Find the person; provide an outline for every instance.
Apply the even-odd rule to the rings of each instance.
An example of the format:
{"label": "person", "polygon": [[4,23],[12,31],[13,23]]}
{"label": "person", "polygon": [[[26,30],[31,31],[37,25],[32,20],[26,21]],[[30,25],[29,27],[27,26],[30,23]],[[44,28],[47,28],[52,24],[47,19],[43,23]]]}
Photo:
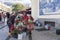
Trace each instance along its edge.
{"label": "person", "polygon": [[5,20],[5,15],[3,11],[1,17],[2,15],[2,21],[4,24]]}
{"label": "person", "polygon": [[11,23],[14,24],[16,16],[14,15],[16,14],[12,14],[10,17]]}
{"label": "person", "polygon": [[9,31],[10,33],[11,23],[10,17],[7,21],[8,29],[9,27]]}
{"label": "person", "polygon": [[28,19],[27,29],[31,31],[32,30],[34,29],[34,20],[32,16],[30,15],[29,14]]}
{"label": "person", "polygon": [[11,26],[14,25],[15,19],[15,15],[13,15],[9,17],[7,21],[7,23],[10,31]]}
{"label": "person", "polygon": [[34,20],[32,16],[30,15],[28,15],[28,19],[27,30],[29,35],[27,36],[29,36],[29,40],[32,40],[32,32],[31,32],[34,28]]}
{"label": "person", "polygon": [[6,14],[7,19],[9,19],[10,15],[10,13],[8,11]]}
{"label": "person", "polygon": [[33,21],[34,21],[33,17],[30,15],[29,14],[28,18]]}
{"label": "person", "polygon": [[27,25],[28,23],[28,17],[26,13],[24,11],[23,18],[24,24]]}
{"label": "person", "polygon": [[2,20],[1,13],[0,14],[0,22]]}

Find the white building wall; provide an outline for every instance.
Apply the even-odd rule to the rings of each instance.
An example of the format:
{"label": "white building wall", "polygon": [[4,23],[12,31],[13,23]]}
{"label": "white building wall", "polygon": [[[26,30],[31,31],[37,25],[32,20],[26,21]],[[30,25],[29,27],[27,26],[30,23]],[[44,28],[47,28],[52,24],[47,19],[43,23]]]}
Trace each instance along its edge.
{"label": "white building wall", "polygon": [[32,13],[33,18],[36,19],[38,18],[38,0],[31,0],[31,1]]}

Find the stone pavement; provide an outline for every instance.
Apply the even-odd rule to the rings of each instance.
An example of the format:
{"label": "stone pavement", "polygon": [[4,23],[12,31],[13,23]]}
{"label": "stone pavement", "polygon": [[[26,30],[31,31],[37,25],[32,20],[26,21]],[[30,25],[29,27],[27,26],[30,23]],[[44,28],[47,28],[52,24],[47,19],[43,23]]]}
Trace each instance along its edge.
{"label": "stone pavement", "polygon": [[0,22],[0,40],[5,40],[7,38],[9,34],[9,30],[7,24],[6,25],[6,21],[5,19],[5,23]]}
{"label": "stone pavement", "polygon": [[[32,33],[32,40],[60,40],[60,36],[56,35],[57,34],[49,33],[52,31],[38,31],[34,30]],[[11,38],[10,40],[19,40],[17,39]],[[22,40],[29,40],[28,37],[24,39]]]}
{"label": "stone pavement", "polygon": [[[0,30],[0,40],[5,40],[8,35],[8,30],[9,32],[8,26],[5,27],[1,29]],[[0,27],[2,27],[1,25]],[[3,25],[4,25],[4,24],[3,23]]]}
{"label": "stone pavement", "polygon": [[[55,30],[47,31],[43,30],[45,31],[39,31],[35,30],[33,31],[32,32],[32,40],[60,40],[60,35],[56,35]],[[9,35],[9,30],[7,25],[6,27],[5,27],[2,29],[0,29],[0,40],[6,40],[6,39]],[[28,37],[28,35],[25,39],[24,37],[23,40],[29,40]],[[17,40],[19,39],[11,38],[8,40]],[[5,22],[5,24],[6,24],[6,23]],[[3,23],[3,25],[4,25],[4,24]],[[2,27],[2,26],[1,25],[1,27]]]}
{"label": "stone pavement", "polygon": [[32,37],[33,39],[31,40],[58,40],[58,37],[57,36],[52,34],[53,33],[48,33],[48,31],[41,31],[37,32],[39,31],[35,31],[32,33]]}
{"label": "stone pavement", "polygon": [[[32,40],[58,40],[58,38],[59,36],[54,33],[50,31],[40,31],[34,30],[32,33]],[[5,40],[8,36],[8,28],[6,26],[4,29],[0,30],[0,40]],[[11,38],[8,40],[17,40],[19,39]],[[27,36],[26,38],[22,39],[25,40],[29,40]],[[59,38],[59,40],[60,40],[60,39]]]}

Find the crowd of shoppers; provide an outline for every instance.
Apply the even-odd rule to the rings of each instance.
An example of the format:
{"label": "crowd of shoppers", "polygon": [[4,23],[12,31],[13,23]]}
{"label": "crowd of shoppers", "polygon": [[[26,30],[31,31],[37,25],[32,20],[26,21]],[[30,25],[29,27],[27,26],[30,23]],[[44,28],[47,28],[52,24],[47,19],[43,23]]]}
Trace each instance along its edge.
{"label": "crowd of shoppers", "polygon": [[7,12],[6,15],[2,12],[1,14],[0,12],[0,21],[4,20],[4,22],[6,17],[7,19],[7,23],[9,30],[10,35],[11,35],[13,30],[16,29],[20,30],[20,33],[24,27],[24,31],[27,33],[28,31],[31,35],[31,30],[33,30],[34,26],[33,20],[34,21],[33,17],[29,14],[26,14],[26,12],[23,12],[22,16],[19,12],[19,15],[18,13],[16,17],[15,13],[11,13]]}

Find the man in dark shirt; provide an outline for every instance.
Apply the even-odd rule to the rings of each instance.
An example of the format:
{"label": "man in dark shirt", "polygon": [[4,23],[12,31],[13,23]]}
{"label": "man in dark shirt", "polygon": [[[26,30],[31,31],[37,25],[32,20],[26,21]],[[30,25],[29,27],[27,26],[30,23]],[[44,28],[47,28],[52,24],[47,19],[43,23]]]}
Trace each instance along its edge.
{"label": "man in dark shirt", "polygon": [[10,16],[10,13],[8,12],[6,14],[8,20]]}

